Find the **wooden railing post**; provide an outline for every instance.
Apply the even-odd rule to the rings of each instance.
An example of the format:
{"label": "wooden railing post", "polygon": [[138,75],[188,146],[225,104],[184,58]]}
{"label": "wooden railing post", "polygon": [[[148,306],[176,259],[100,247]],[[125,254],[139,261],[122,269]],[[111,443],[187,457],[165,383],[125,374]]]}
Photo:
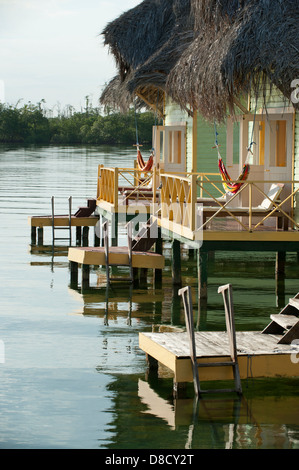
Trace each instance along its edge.
{"label": "wooden railing post", "polygon": [[161,176],[161,181],[162,185],[161,194],[161,218],[163,218],[167,217],[168,211],[166,207],[167,202],[165,196],[165,189],[167,182],[166,176],[162,175]]}
{"label": "wooden railing post", "polygon": [[100,198],[103,190],[103,182],[102,173],[104,170],[104,165],[102,164],[98,166],[98,173],[97,190],[97,198]]}
{"label": "wooden railing post", "polygon": [[118,184],[119,174],[119,170],[118,168],[114,168],[114,181],[113,186],[114,184],[113,191],[113,197],[114,209],[117,214],[118,210]]}
{"label": "wooden railing post", "polygon": [[191,178],[191,193],[190,210],[189,215],[190,213],[190,229],[195,232],[196,226],[196,213],[197,193],[197,175],[192,173]]}
{"label": "wooden railing post", "polygon": [[155,207],[156,201],[157,182],[157,171],[155,167],[153,168],[152,179],[152,183],[153,199],[152,204],[153,202],[153,207]]}

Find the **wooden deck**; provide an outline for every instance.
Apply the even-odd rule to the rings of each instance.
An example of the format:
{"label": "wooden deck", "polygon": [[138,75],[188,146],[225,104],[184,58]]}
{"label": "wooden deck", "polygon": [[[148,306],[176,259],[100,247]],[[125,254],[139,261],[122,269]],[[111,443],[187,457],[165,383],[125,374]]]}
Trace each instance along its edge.
{"label": "wooden deck", "polygon": [[[105,265],[105,247],[73,247],[69,248],[68,257],[69,261],[84,265]],[[158,254],[151,252],[132,252],[132,267],[134,268],[163,269],[165,264],[165,259],[163,255]],[[109,265],[129,265],[128,247],[109,247]]]}
{"label": "wooden deck", "polygon": [[[79,217],[71,216],[71,227],[92,227],[96,226],[97,222],[99,221],[99,217],[95,216],[83,217]],[[52,227],[52,215],[45,216],[32,216],[28,218],[28,222],[31,227]],[[58,215],[54,217],[54,226],[59,227],[69,227],[69,215]]]}
{"label": "wooden deck", "polygon": [[[278,344],[281,335],[263,334],[259,332],[236,332],[238,359],[241,379],[252,378],[288,377],[299,376],[299,343],[291,345]],[[139,333],[139,346],[149,357],[153,358],[171,370],[174,376],[174,383],[193,382],[193,377],[190,356],[190,349],[187,333]],[[197,362],[218,362],[222,360],[230,360],[228,339],[227,332],[209,332],[202,331],[195,334],[197,357]],[[199,367],[199,381],[229,380],[233,379],[232,367],[217,367]]]}

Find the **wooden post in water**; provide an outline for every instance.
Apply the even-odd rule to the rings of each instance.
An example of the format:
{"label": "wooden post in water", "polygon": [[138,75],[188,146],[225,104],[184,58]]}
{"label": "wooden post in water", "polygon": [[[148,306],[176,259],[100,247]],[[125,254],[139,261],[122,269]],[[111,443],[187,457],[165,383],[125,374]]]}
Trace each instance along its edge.
{"label": "wooden post in water", "polygon": [[[161,233],[161,229],[162,228],[158,227],[157,232],[157,237],[155,245],[155,252],[162,255],[163,251],[163,241]],[[154,272],[154,279],[155,287],[161,287],[162,283],[162,270],[160,269],[155,269]]]}
{"label": "wooden post in water", "polygon": [[38,243],[39,247],[41,245],[43,245],[43,227],[38,227]]}
{"label": "wooden post in water", "polygon": [[90,266],[88,265],[84,265],[83,263],[82,268],[82,282],[81,286],[83,290],[84,289],[89,288],[89,284],[90,270]]}
{"label": "wooden post in water", "polygon": [[207,289],[208,277],[207,268],[208,254],[206,251],[199,249],[198,252],[197,262],[198,272],[198,295],[200,299],[207,299]]}
{"label": "wooden post in water", "polygon": [[78,284],[78,263],[72,262],[71,260],[70,265],[70,279],[71,287],[77,288]]}
{"label": "wooden post in water", "polygon": [[111,246],[117,246],[118,244],[118,213],[114,213],[112,216],[111,227]]}
{"label": "wooden post in water", "polygon": [[178,240],[174,239],[173,238],[172,249],[172,277],[173,285],[180,286],[182,285],[181,272],[181,251],[180,253],[181,248],[181,244]]}
{"label": "wooden post in water", "polygon": [[98,230],[97,232],[97,227],[95,227],[94,232],[94,245],[95,247],[99,247],[100,245],[100,240],[101,242],[99,235]]}
{"label": "wooden post in water", "polygon": [[36,244],[36,228],[37,227],[33,226],[31,228],[31,244],[34,245]]}
{"label": "wooden post in water", "polygon": [[89,244],[89,227],[87,226],[88,227],[83,227],[82,244],[83,247],[87,247]]}
{"label": "wooden post in water", "polygon": [[76,244],[77,246],[81,246],[82,234],[82,230],[80,226],[76,227]]}
{"label": "wooden post in water", "polygon": [[197,258],[198,282],[198,312],[197,325],[199,326],[200,322],[204,321],[203,313],[206,313],[207,303],[208,291],[207,293],[208,279],[208,272],[207,268],[208,260],[208,254],[205,250],[198,249]]}

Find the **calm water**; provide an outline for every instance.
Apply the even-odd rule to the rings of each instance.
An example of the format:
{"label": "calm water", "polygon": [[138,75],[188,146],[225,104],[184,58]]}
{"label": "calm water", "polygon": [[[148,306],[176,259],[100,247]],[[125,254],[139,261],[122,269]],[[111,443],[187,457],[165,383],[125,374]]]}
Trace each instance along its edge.
{"label": "calm water", "polygon": [[[19,449],[42,448],[153,449],[299,448],[299,417],[298,380],[248,380],[244,382],[244,399],[240,402],[233,397],[210,397],[201,401],[196,419],[192,418],[193,389],[188,390],[190,398],[172,401],[172,380],[165,371],[165,378],[147,377],[144,353],[138,348],[138,332],[150,331],[160,325],[181,327],[184,316],[182,306],[172,288],[169,243],[165,244],[166,264],[162,290],[154,290],[149,279],[148,285],[130,292],[129,286],[110,290],[106,298],[105,271],[92,271],[90,289],[83,293],[70,289],[66,246],[52,254],[51,249],[31,247],[28,216],[50,214],[50,198],[54,194],[58,213],[67,212],[67,197],[72,196],[74,209],[96,195],[97,167],[100,163],[111,166],[130,166],[135,156],[131,149],[116,149],[89,147],[16,148],[2,146],[0,150],[0,212],[1,216],[0,251],[1,256],[0,271],[1,292],[0,301],[0,343],[2,350],[0,369],[0,448]],[[209,329],[222,329],[224,320],[222,301],[216,290],[220,284],[233,283],[237,329],[260,329],[267,325],[270,314],[280,311],[275,289],[274,254],[217,253],[209,262],[209,283],[207,312],[202,327]],[[288,254],[284,298],[278,301],[283,303],[299,291],[297,254]],[[183,283],[196,287],[196,264],[183,249]],[[45,231],[44,245],[51,244],[51,229]]]}

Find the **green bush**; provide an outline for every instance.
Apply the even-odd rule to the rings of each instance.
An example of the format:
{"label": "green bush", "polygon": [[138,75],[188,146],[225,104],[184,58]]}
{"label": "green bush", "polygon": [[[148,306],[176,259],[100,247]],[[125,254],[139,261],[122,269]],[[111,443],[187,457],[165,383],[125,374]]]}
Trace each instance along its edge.
{"label": "green bush", "polygon": [[136,142],[136,122],[138,130],[139,141],[143,144],[152,144],[152,127],[155,123],[155,118],[152,112],[135,113],[132,109],[126,114],[111,111],[106,114],[102,115],[98,108],[87,107],[83,112],[73,112],[73,107],[68,107],[68,112],[55,117],[47,117],[47,113],[41,107],[43,100],[36,105],[30,103],[20,107],[0,103],[0,142],[5,143],[46,144],[118,144],[132,145]]}

